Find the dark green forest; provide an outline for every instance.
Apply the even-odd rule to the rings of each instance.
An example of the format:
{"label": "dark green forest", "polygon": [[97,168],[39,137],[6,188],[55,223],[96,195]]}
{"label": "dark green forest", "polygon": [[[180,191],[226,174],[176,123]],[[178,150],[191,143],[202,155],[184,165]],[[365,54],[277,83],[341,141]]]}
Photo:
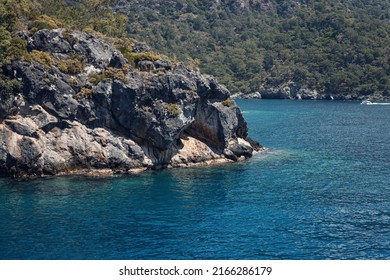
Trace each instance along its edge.
{"label": "dark green forest", "polygon": [[188,1],[184,0],[172,1],[133,1],[115,1],[119,11],[126,11],[129,18],[128,34],[136,39],[145,41],[164,54],[183,60],[190,58],[200,62],[200,67],[203,72],[214,75],[232,91],[252,92],[285,85],[292,82],[301,87],[317,90],[321,93],[358,96],[372,95],[390,97],[390,2],[385,0],[319,0],[283,1],[279,0],[241,1]]}
{"label": "dark green forest", "polygon": [[[149,0],[88,0],[84,1],[24,0],[0,0],[0,65],[5,65],[15,59],[29,59],[18,36],[13,36],[14,31],[27,30],[31,32],[44,28],[55,28],[59,27],[86,30],[111,37],[122,38],[130,37],[148,44],[155,49],[173,59],[181,60],[194,67],[200,66],[202,72],[214,75],[233,92],[242,92],[247,93],[281,87],[293,83],[299,87],[316,90],[320,93],[358,98],[373,97],[390,99],[390,2],[386,0],[301,0],[297,1],[267,0],[229,0],[211,1],[199,0],[191,1],[185,0],[169,1]],[[1,92],[18,90],[18,83],[1,76],[0,80]]]}

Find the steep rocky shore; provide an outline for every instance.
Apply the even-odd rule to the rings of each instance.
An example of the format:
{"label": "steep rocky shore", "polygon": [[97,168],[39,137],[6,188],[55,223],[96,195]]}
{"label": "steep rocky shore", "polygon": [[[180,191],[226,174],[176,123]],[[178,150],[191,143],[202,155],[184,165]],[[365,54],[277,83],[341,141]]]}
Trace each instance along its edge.
{"label": "steep rocky shore", "polygon": [[21,93],[2,94],[0,104],[0,174],[4,176],[24,177],[91,172],[97,174],[127,173],[149,169],[188,166],[246,159],[262,147],[248,137],[247,125],[239,109],[229,97],[229,91],[210,76],[203,75],[178,63],[172,62],[151,52],[146,45],[134,42],[131,47],[132,62],[114,42],[89,33],[57,29],[18,34],[27,44],[27,51],[34,59],[15,61],[3,68],[4,73],[22,83]]}
{"label": "steep rocky shore", "polygon": [[230,98],[255,99],[279,99],[302,100],[364,100],[369,98],[376,101],[389,101],[389,99],[379,94],[373,94],[369,96],[360,96],[356,93],[352,93],[347,95],[339,94],[328,94],[320,93],[314,89],[309,89],[305,87],[300,87],[292,82],[291,83],[282,85],[278,87],[274,87],[260,90],[261,91],[250,93],[243,93],[241,92],[232,94]]}

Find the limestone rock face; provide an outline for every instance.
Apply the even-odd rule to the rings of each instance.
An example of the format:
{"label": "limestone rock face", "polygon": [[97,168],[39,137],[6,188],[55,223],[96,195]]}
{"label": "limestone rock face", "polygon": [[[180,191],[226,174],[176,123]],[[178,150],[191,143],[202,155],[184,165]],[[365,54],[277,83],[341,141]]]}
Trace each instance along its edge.
{"label": "limestone rock face", "polygon": [[[50,57],[52,62],[48,65],[39,60],[13,62],[3,70],[11,77],[23,82],[23,90],[18,94],[2,94],[0,109],[0,174],[5,176],[24,177],[91,172],[108,174],[133,172],[145,169],[190,166],[196,164],[210,164],[214,162],[235,161],[249,157],[262,146],[248,137],[248,128],[240,110],[233,101],[226,102],[230,94],[226,88],[218,84],[215,79],[163,58],[146,56],[151,51],[146,45],[134,43],[133,52],[139,54],[141,58],[132,63],[111,43],[89,33],[57,29],[39,31],[33,34],[20,34],[28,43],[28,49]],[[76,62],[80,69],[65,68],[64,63],[71,67]]]}
{"label": "limestone rock face", "polygon": [[300,87],[294,83],[290,83],[276,88],[271,88],[263,89],[261,93],[261,97],[267,99],[289,99],[298,100],[302,99],[309,100],[327,100],[335,98],[327,94],[320,94],[315,90],[307,89],[309,88]]}

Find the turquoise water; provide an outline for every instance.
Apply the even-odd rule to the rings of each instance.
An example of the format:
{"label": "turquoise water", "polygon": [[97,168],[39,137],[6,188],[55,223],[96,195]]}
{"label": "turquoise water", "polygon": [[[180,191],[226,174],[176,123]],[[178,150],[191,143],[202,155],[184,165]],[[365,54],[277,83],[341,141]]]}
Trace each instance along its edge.
{"label": "turquoise water", "polygon": [[75,177],[64,177],[18,182],[0,178],[0,259],[390,259],[390,106],[364,106],[354,102],[260,100],[256,101],[238,100],[249,124],[251,137],[261,141],[269,150],[245,162],[207,168],[179,169],[102,179]]}

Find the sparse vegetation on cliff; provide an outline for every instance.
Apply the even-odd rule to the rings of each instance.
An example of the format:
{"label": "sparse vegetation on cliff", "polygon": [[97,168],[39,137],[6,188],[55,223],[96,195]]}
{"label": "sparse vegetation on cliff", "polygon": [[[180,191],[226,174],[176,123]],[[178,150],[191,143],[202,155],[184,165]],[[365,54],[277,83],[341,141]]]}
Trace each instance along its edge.
{"label": "sparse vegetation on cliff", "polygon": [[166,110],[168,114],[168,116],[172,117],[176,117],[180,115],[182,112],[180,108],[177,104],[169,103],[164,105]]}
{"label": "sparse vegetation on cliff", "polygon": [[[129,53],[136,67],[115,47],[118,40],[97,34],[61,28],[24,31],[13,34],[25,43],[18,48],[5,44],[6,51],[13,49],[14,56],[9,63],[4,59],[4,75],[0,82],[0,176],[27,177],[61,174],[90,170],[107,170],[111,173],[127,173],[134,169],[144,170],[154,168],[175,167],[198,164],[215,160],[232,161],[248,157],[261,148],[259,144],[248,139],[246,123],[237,107],[219,106],[229,95],[229,91],[210,76],[206,76],[177,62],[173,62],[151,51],[147,45],[136,42],[129,46]],[[182,141],[190,139],[207,150],[181,151],[185,148]],[[207,134],[199,127],[207,126]],[[203,116],[211,116],[206,121]]]}
{"label": "sparse vegetation on cliff", "polygon": [[78,57],[73,57],[75,58],[64,59],[59,61],[58,64],[58,69],[62,72],[68,74],[78,74],[82,72],[83,70],[83,65],[82,58]]}
{"label": "sparse vegetation on cliff", "polygon": [[228,100],[224,100],[222,103],[222,105],[224,105],[226,107],[230,107],[234,105],[234,101],[231,99],[226,99]]}
{"label": "sparse vegetation on cliff", "polygon": [[37,62],[44,66],[46,69],[50,69],[50,68],[54,63],[54,59],[49,53],[41,51],[35,50],[33,50],[30,55],[30,59],[33,61]]}

